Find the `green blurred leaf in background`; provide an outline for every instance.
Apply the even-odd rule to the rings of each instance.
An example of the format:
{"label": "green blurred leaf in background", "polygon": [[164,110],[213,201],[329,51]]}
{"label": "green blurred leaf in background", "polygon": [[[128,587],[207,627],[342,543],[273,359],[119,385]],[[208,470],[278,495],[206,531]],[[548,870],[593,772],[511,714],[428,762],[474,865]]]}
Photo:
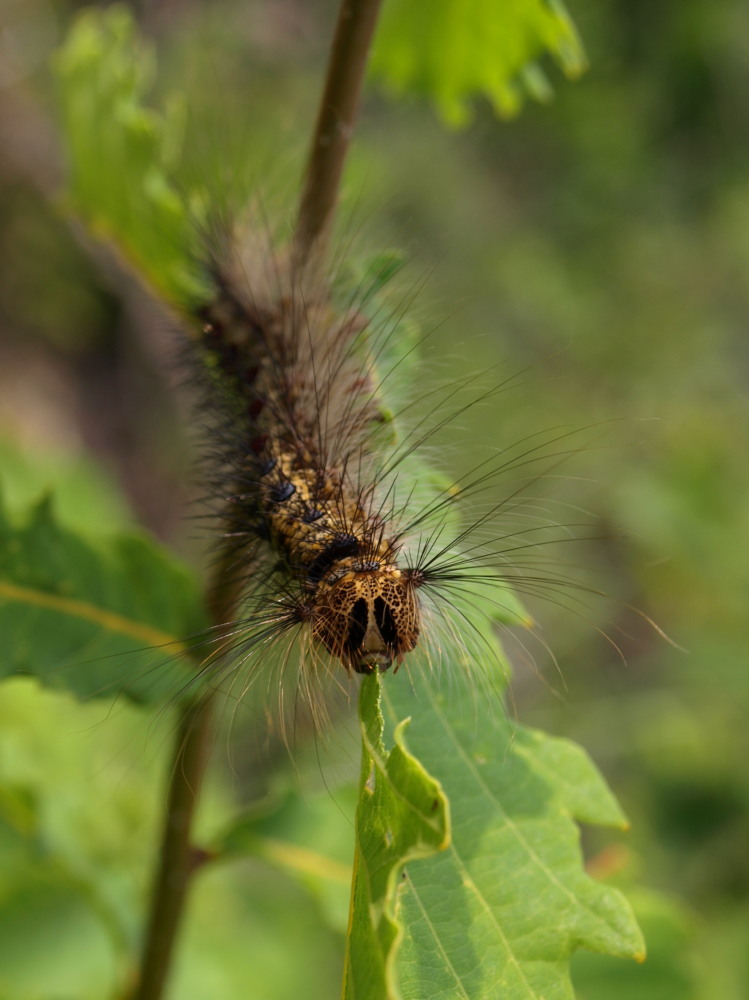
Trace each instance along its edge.
{"label": "green blurred leaf in background", "polygon": [[[632,874],[621,880],[648,938],[649,958],[643,965],[580,953],[572,963],[576,987],[583,1000],[635,995],[654,1000],[745,1000],[749,928],[749,810],[746,643],[748,495],[749,424],[745,324],[749,305],[749,213],[746,64],[747,10],[739,1],[688,0],[676,6],[578,0],[571,9],[590,56],[591,70],[578,87],[559,87],[553,108],[529,104],[524,115],[500,131],[477,102],[473,129],[447,136],[415,108],[372,104],[364,114],[349,177],[350,189],[390,246],[407,240],[418,271],[435,274],[416,309],[435,329],[429,344],[433,367],[448,366],[453,377],[503,361],[516,370],[537,370],[511,408],[498,399],[447,430],[444,448],[456,456],[451,475],[480,461],[479,440],[519,440],[532,428],[590,425],[621,416],[605,446],[581,456],[583,472],[560,496],[601,514],[605,529],[584,554],[601,589],[648,611],[690,654],[676,652],[614,611],[576,605],[573,613],[531,603],[564,673],[565,698],[550,697],[543,654],[533,671],[516,655],[513,697],[519,716],[548,731],[569,733],[600,763],[632,818]],[[24,444],[27,468],[40,467],[65,430],[110,471],[115,468],[126,436],[93,447],[86,415],[106,416],[97,389],[104,363],[119,371],[140,330],[119,311],[35,190],[12,162],[19,143],[0,147],[2,220],[0,414],[7,437]],[[3,682],[2,767],[3,871],[28,872],[16,853],[31,842],[45,859],[61,795],[73,816],[90,820],[91,837],[75,826],[65,838],[91,857],[97,885],[103,885],[102,843],[118,855],[116,883],[130,886],[129,933],[134,936],[154,832],[159,774],[140,775],[141,735],[132,761],[122,751],[139,725],[157,726],[139,711],[112,720],[105,703],[82,707],[26,678]],[[267,983],[268,997],[335,995],[342,951],[339,904],[334,925],[300,886],[304,880],[256,858],[207,869],[196,894],[176,996],[204,1000],[241,995],[247,961]],[[255,134],[271,121],[302,134],[289,102],[307,110],[320,69],[307,55],[310,38],[324,48],[326,28],[307,4],[224,6],[209,31],[193,6],[179,3],[161,11],[162,50],[175,52],[162,88],[180,91],[188,68],[223,37],[220,62],[231,82],[221,92],[246,96]],[[124,947],[93,921],[77,886],[70,893],[91,947],[91,963],[59,983],[98,1000]],[[24,3],[25,37],[39,53],[54,35],[47,4]],[[36,1000],[53,975],[34,952],[29,988],[0,978],[7,1000]],[[138,396],[137,460],[152,456],[156,393]],[[211,144],[179,109],[170,135],[197,151]],[[58,506],[64,526],[79,529],[109,502],[81,486],[90,514],[72,525],[70,495]],[[18,511],[54,483],[10,487],[14,530],[23,530]],[[210,835],[228,829],[232,803],[205,806]],[[641,880],[680,899],[671,908],[631,888]],[[605,841],[586,826],[585,855],[597,858]],[[168,461],[180,444],[160,431],[158,454]],[[29,876],[29,885],[61,883],[56,873]],[[45,81],[29,73],[21,83],[44,94]],[[131,387],[148,375],[147,358],[137,366]],[[152,494],[166,492],[148,463]],[[288,936],[280,948],[274,928],[282,919]],[[95,734],[73,755],[74,735]],[[197,88],[214,107],[215,85]],[[72,12],[61,2],[54,17],[67,22]],[[159,214],[149,207],[134,214],[152,222]],[[121,772],[95,762],[123,761]],[[613,635],[623,657],[597,630]],[[37,785],[23,768],[33,759]],[[148,807],[151,828],[136,819]],[[409,747],[419,739],[412,722]]]}
{"label": "green blurred leaf in background", "polygon": [[480,0],[464,4],[451,0],[389,0],[385,3],[372,60],[372,75],[396,96],[417,95],[433,100],[444,120],[452,125],[467,124],[471,98],[485,95],[498,115],[505,117],[517,114],[526,94],[543,101],[549,99],[552,89],[537,59],[549,52],[569,77],[577,77],[587,64],[578,34],[561,0]]}
{"label": "green blurred leaf in background", "polygon": [[51,686],[68,690],[80,698],[128,696],[137,700],[162,701],[191,686],[194,668],[187,656],[189,638],[201,634],[206,625],[199,594],[193,580],[175,561],[145,538],[124,536],[91,542],[57,524],[50,500],[43,500],[18,524],[0,512],[0,630],[5,637],[2,665],[3,675],[32,674]]}

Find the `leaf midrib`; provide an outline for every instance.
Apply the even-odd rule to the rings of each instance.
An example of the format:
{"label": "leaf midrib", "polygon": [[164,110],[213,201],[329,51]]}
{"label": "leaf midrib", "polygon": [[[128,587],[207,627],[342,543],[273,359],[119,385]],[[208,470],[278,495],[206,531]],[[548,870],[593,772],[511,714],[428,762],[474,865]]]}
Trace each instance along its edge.
{"label": "leaf midrib", "polygon": [[152,646],[163,646],[168,645],[178,654],[188,654],[188,646],[182,641],[163,631],[128,618],[118,613],[75,598],[67,598],[37,589],[25,587],[6,581],[0,581],[0,597],[8,601],[40,608],[98,625],[110,632],[124,635]]}

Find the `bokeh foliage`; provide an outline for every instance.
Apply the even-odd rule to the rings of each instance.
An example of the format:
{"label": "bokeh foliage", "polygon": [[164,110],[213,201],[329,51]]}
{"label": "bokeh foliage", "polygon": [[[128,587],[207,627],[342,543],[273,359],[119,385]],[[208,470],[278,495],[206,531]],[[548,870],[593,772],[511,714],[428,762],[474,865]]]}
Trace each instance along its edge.
{"label": "bokeh foliage", "polygon": [[384,5],[371,62],[372,75],[396,95],[415,94],[432,101],[446,120],[455,125],[468,121],[471,98],[486,97],[498,115],[507,117],[517,113],[526,95],[545,101],[551,97],[551,85],[540,63],[542,55],[550,54],[569,77],[577,77],[585,67],[585,57],[577,31],[560,0],[505,0],[500,6],[491,0],[477,0],[468,7],[445,0],[435,0],[427,5],[416,0],[394,0]]}
{"label": "bokeh foliage", "polygon": [[[432,354],[456,371],[500,361],[536,372],[513,397],[462,420],[453,437],[472,464],[465,442],[492,433],[498,441],[562,423],[578,427],[616,419],[569,471],[578,481],[560,485],[561,496],[602,514],[605,540],[589,545],[592,579],[620,602],[555,611],[538,607],[564,676],[564,697],[556,702],[548,689],[562,686],[540,648],[534,651],[542,683],[519,655],[514,698],[521,716],[589,747],[623,800],[634,829],[618,852],[599,853],[594,836],[586,844],[598,871],[623,884],[636,877],[669,892],[673,907],[643,896],[636,907],[650,945],[650,960],[641,967],[582,958],[577,966],[580,997],[640,996],[739,1000],[747,983],[749,782],[741,762],[747,758],[746,615],[747,589],[747,377],[744,324],[749,259],[745,67],[746,12],[739,2],[698,0],[662,5],[579,1],[572,10],[590,56],[591,72],[575,87],[559,86],[551,108],[529,106],[521,118],[499,130],[479,103],[473,128],[456,138],[445,134],[421,110],[368,107],[349,184],[356,201],[387,207],[386,241],[409,241],[416,268],[436,272],[416,307],[435,328]],[[25,459],[3,458],[4,471],[32,466],[34,484],[46,479],[44,453],[92,449],[124,482],[140,515],[174,538],[180,533],[165,498],[181,450],[149,350],[123,335],[136,302],[129,290],[106,288],[9,157],[4,146],[2,270],[4,379],[2,413],[9,437],[21,442]],[[335,982],[337,940],[321,932],[292,887],[256,867],[239,897],[216,875],[201,889],[214,919],[188,929],[195,965],[185,972],[205,990],[240,988],[229,942],[261,941],[258,969],[273,965],[255,895],[299,909],[298,962],[316,970],[290,989]],[[247,14],[228,40],[226,61],[210,67],[230,105],[255,94],[252,115],[272,132],[280,103],[294,93],[300,117],[282,122],[292,132],[308,118],[307,95],[314,90],[309,38],[323,50],[323,33],[312,15],[292,4],[296,20]],[[60,696],[24,690],[22,705],[8,693],[3,705],[27,728],[37,719],[35,745],[4,742],[4,782],[22,788],[21,803],[29,799],[29,760],[42,776],[50,754],[60,755],[59,721],[66,720],[71,755],[76,732],[101,741],[104,727]],[[66,9],[30,5],[26,24],[39,23],[37,49],[67,17]],[[176,21],[156,25],[189,50],[189,35],[207,35],[188,6]],[[670,647],[642,622],[621,610],[626,602],[645,608],[689,653]],[[109,412],[118,405],[110,373],[142,388],[136,405]],[[12,797],[2,800],[23,831],[47,829]],[[78,760],[54,773],[58,788],[69,788]],[[207,126],[194,143],[196,158],[216,135]],[[241,43],[254,46],[250,61],[233,58]],[[624,656],[595,631],[596,624],[614,637]],[[110,754],[135,778],[118,745]],[[455,348],[457,329],[474,356]],[[119,740],[127,745],[131,723],[122,721]],[[24,86],[35,66],[31,44]],[[86,743],[79,757],[101,757]],[[138,480],[134,455],[149,474]]]}
{"label": "bokeh foliage", "polygon": [[[582,754],[547,751],[541,738],[494,725],[503,712],[499,675],[478,701],[445,698],[430,721],[424,706],[416,712],[421,732],[444,733],[455,753],[444,754],[440,741],[422,742],[421,760],[407,752],[396,713],[391,751],[382,744],[378,687],[373,680],[361,687],[362,775],[356,814],[353,899],[346,943],[345,996],[400,997],[399,940],[409,932],[407,993],[422,994],[432,981],[425,942],[417,949],[420,926],[438,941],[448,988],[455,982],[471,997],[501,988],[506,994],[570,997],[569,956],[579,946],[639,958],[645,946],[623,896],[584,875],[574,818],[620,825],[623,818]],[[193,208],[211,203],[211,187],[186,190],[173,175],[183,148],[174,138],[175,112],[159,113],[143,105],[154,61],[125,8],[85,12],[75,24],[57,60],[69,177],[69,197],[74,211],[130,259],[171,306],[188,313],[210,293],[201,286],[198,237],[212,222]],[[7,622],[8,668],[94,698],[111,689],[142,700],[166,699],[171,673],[181,674],[177,635],[200,633],[193,607],[183,608],[176,575],[154,549],[128,538],[115,539],[109,551],[96,551],[57,525],[46,502],[18,529],[4,524],[3,549],[7,554],[0,584]],[[424,673],[422,684],[448,683],[468,659],[503,658],[484,627],[484,646],[458,655],[445,643],[439,677]],[[413,332],[395,319],[383,342],[398,346],[376,355],[384,370],[413,368]],[[362,307],[388,322],[376,292],[398,264],[394,258],[380,254],[358,289]],[[460,619],[473,624],[479,599],[504,624],[523,624],[526,617],[504,587],[496,593],[497,614],[486,596],[473,594]],[[417,466],[412,474],[399,466],[411,504],[429,503],[435,487],[444,500],[446,486]],[[126,656],[119,659],[110,647],[125,637],[155,644],[155,663],[140,673]],[[308,868],[324,883],[334,861],[282,841],[274,852],[287,860],[306,852]],[[422,866],[400,887],[403,865],[449,849],[452,865]],[[473,913],[464,937],[456,937],[449,911],[462,907]],[[451,899],[447,922],[435,919],[444,906],[431,900],[438,871],[445,895]],[[519,778],[513,780],[509,764],[511,738],[523,749]],[[251,834],[227,839],[251,852],[267,843]],[[240,661],[229,690],[257,669]],[[262,674],[252,687],[264,687],[274,670],[263,656]],[[489,734],[480,751],[473,746],[471,730]],[[427,767],[452,789],[450,803]],[[402,447],[391,428],[386,431],[390,449]],[[519,890],[509,894],[505,883],[520,877]],[[490,956],[476,968],[474,949]],[[480,766],[479,757],[497,765],[496,773]],[[220,675],[213,664],[199,678]],[[454,837],[450,834],[450,808],[456,816]],[[114,674],[109,685],[101,682],[108,669]],[[293,675],[281,680],[282,690],[293,683]],[[182,678],[182,697],[193,686]],[[396,685],[409,684],[405,673]]]}

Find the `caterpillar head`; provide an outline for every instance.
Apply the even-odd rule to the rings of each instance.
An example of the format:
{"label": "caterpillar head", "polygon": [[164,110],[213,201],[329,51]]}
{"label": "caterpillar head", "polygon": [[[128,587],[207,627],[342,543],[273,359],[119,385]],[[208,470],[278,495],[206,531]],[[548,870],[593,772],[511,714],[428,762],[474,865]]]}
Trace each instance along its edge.
{"label": "caterpillar head", "polygon": [[408,574],[391,565],[346,559],[328,579],[321,580],[316,591],[312,636],[349,669],[366,674],[387,671],[395,658],[400,662],[403,655],[415,648],[420,630],[420,611],[414,583]]}

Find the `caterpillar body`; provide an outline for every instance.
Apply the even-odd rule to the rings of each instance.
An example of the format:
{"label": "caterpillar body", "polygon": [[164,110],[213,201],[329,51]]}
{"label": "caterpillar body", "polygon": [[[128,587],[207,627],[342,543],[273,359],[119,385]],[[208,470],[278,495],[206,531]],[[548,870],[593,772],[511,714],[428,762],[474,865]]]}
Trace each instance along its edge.
{"label": "caterpillar body", "polygon": [[[315,295],[304,279],[265,248],[262,263],[249,263],[239,250],[235,266],[224,260],[212,264],[215,297],[200,309],[200,347],[208,377],[209,407],[220,414],[213,422],[211,448],[218,453],[225,533],[239,559],[252,569],[268,560],[280,579],[282,598],[275,600],[272,627],[280,632],[298,626],[308,627],[313,647],[327,651],[347,669],[362,673],[385,670],[415,648],[422,627],[418,589],[427,581],[425,573],[403,561],[402,535],[395,523],[394,493],[380,487],[373,471],[377,434],[390,421],[378,393],[368,320],[354,307],[338,312],[326,292]],[[227,497],[225,482],[233,484]]]}

